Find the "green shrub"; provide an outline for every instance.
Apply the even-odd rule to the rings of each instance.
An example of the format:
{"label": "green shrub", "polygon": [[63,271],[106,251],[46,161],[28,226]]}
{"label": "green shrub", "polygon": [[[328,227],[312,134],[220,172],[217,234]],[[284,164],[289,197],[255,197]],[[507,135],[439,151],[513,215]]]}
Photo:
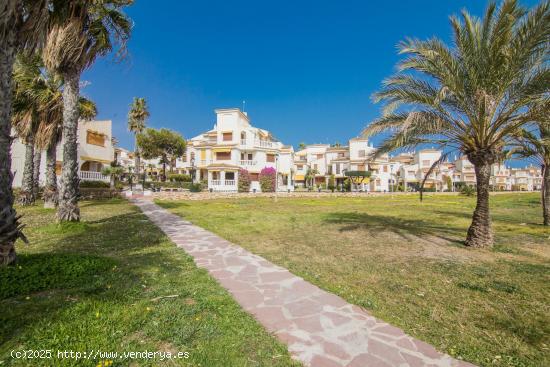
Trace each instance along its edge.
{"label": "green shrub", "polygon": [[111,185],[107,182],[99,181],[80,181],[80,187],[85,188],[109,188],[110,186]]}
{"label": "green shrub", "polygon": [[344,191],[349,192],[351,191],[351,180],[348,178],[346,178],[343,185]]}
{"label": "green shrub", "polygon": [[331,175],[330,175],[328,183],[328,189],[333,192],[335,191],[336,186],[336,182],[334,174],[333,174]]}
{"label": "green shrub", "polygon": [[87,287],[93,286],[100,280],[97,276],[111,268],[115,264],[109,258],[77,254],[44,253],[46,254],[18,255],[17,265],[0,268],[0,300],[15,296],[53,289],[62,289],[86,286]]}
{"label": "green shrub", "polygon": [[190,182],[191,180],[191,176],[186,174],[168,174],[167,177],[169,181],[174,182]]}
{"label": "green shrub", "polygon": [[200,183],[192,183],[189,188],[190,192],[201,192],[203,188],[203,185]]}
{"label": "green shrub", "polygon": [[476,193],[476,189],[468,185],[463,185],[460,189],[460,194],[466,196],[474,196]]}

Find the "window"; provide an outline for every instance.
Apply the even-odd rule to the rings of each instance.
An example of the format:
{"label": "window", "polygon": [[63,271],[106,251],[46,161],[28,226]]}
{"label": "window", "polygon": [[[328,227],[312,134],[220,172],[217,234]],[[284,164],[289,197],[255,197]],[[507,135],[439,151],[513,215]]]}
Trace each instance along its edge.
{"label": "window", "polygon": [[338,157],[343,158],[345,157],[345,153],[341,152],[342,153],[338,153]]}
{"label": "window", "polygon": [[385,165],[383,167],[383,172],[388,172],[388,167],[389,166]]}
{"label": "window", "polygon": [[316,157],[318,159],[323,159],[323,154],[317,154]]}
{"label": "window", "polygon": [[358,152],[358,156],[361,157],[365,157],[366,153],[365,150],[359,150]]}
{"label": "window", "polygon": [[303,165],[299,164],[301,165],[297,165],[297,170],[302,170],[303,169]]}
{"label": "window", "polygon": [[259,181],[259,173],[250,173],[250,180],[253,181]]}
{"label": "window", "polygon": [[232,136],[232,132],[226,132],[222,133],[222,140],[225,141],[231,141],[233,140]]}
{"label": "window", "polygon": [[216,159],[219,160],[231,160],[231,152],[217,152],[216,155]]}
{"label": "window", "polygon": [[365,167],[366,169],[365,165],[358,165],[358,171],[364,171],[366,170]]}
{"label": "window", "polygon": [[235,173],[233,172],[226,172],[225,175],[225,179],[228,180],[234,180],[235,178]]}
{"label": "window", "polygon": [[429,160],[423,160],[422,163],[423,166],[431,166],[431,161]]}
{"label": "window", "polygon": [[88,130],[87,133],[86,140],[87,144],[88,144],[105,147],[105,135],[95,132]]}
{"label": "window", "polygon": [[275,154],[267,154],[266,157],[266,161],[269,162],[275,162]]}
{"label": "window", "polygon": [[314,164],[313,167],[314,170],[318,170],[318,165],[316,164]]}
{"label": "window", "polygon": [[339,163],[337,163],[336,166],[336,174],[340,174],[341,172],[341,167]]}

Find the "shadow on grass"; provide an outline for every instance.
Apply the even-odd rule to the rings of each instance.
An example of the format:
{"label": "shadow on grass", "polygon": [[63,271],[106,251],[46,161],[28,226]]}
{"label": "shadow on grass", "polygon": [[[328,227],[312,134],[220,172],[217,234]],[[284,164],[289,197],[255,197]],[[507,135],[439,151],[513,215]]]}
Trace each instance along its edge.
{"label": "shadow on grass", "polygon": [[465,235],[465,231],[461,228],[454,227],[450,225],[433,221],[427,221],[410,219],[406,219],[390,216],[373,215],[364,213],[341,212],[327,214],[324,219],[325,223],[337,224],[340,225],[339,231],[343,232],[359,230],[367,230],[374,236],[381,232],[388,231],[396,234],[409,241],[421,238],[427,241],[439,244],[441,241],[434,240],[434,238],[446,241],[453,245],[462,247],[463,243],[461,239]]}
{"label": "shadow on grass", "polygon": [[[12,310],[0,314],[0,346],[23,332],[25,328],[44,320],[53,323],[63,319],[64,308],[73,307],[76,301],[108,302],[112,304],[130,305],[143,297],[143,288],[141,278],[153,268],[169,273],[181,271],[182,259],[171,255],[171,246],[158,246],[167,241],[167,237],[142,214],[136,211],[112,216],[98,220],[78,223],[54,224],[39,227],[36,232],[47,233],[49,242],[52,238],[58,238],[40,254],[19,254],[20,261],[16,265],[0,270],[0,308]],[[103,206],[105,202],[86,202],[84,207]]]}

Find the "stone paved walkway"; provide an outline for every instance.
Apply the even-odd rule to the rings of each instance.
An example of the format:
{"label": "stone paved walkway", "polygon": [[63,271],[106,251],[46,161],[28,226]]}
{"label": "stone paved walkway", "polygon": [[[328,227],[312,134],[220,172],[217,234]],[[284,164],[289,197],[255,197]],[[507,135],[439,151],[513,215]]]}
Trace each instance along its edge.
{"label": "stone paved walkway", "polygon": [[148,201],[140,199],[133,202],[180,247],[195,259],[197,266],[204,268],[228,290],[242,307],[287,345],[292,355],[306,366],[322,367],[343,366],[357,367],[424,366],[474,366],[468,363],[456,360],[435,350],[432,346],[407,335],[401,330],[375,318],[364,310],[348,303],[339,297],[324,291],[290,272],[223,239],[206,230],[192,224]]}

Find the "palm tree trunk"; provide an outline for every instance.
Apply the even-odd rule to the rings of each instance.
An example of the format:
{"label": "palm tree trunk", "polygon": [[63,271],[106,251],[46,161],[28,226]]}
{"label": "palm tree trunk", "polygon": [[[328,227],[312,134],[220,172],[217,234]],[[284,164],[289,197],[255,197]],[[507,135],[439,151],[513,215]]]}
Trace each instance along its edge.
{"label": "palm tree trunk", "polygon": [[472,221],[471,226],[469,227],[465,244],[467,246],[480,248],[483,247],[490,247],[493,243],[493,235],[491,226],[491,222],[489,204],[490,169],[491,165],[490,161],[481,159],[479,160],[475,160],[470,158],[470,160],[474,165],[476,175],[477,195],[477,202]]}
{"label": "palm tree trunk", "polygon": [[140,157],[138,144],[137,139],[137,134],[136,132],[134,136],[135,138],[135,150],[134,155],[135,155],[134,159],[135,167],[135,174],[138,175],[139,175],[140,167]]}
{"label": "palm tree trunk", "polygon": [[35,147],[34,151],[33,164],[33,195],[35,199],[35,200],[39,198],[40,172],[40,167],[41,163],[42,153],[40,149]]}
{"label": "palm tree trunk", "polygon": [[56,144],[51,143],[48,148],[46,154],[46,173],[45,171],[46,181],[43,196],[45,208],[56,208],[58,200],[57,193],[56,160],[57,162],[56,155]]}
{"label": "palm tree trunk", "polygon": [[63,139],[64,143],[63,150],[63,160],[62,173],[60,181],[59,196],[59,203],[57,213],[57,221],[80,221],[80,211],[78,206],[79,188],[78,165],[78,146],[77,142],[79,111],[78,106],[80,73],[76,72],[69,72],[64,75],[65,86],[63,92]]}
{"label": "palm tree trunk", "polygon": [[12,91],[12,69],[15,58],[16,42],[15,32],[13,28],[8,28],[6,34],[0,36],[0,265],[6,265],[12,263],[16,260],[15,243],[20,234],[19,229],[18,217],[13,206],[14,200],[12,189],[12,184],[13,176],[11,170],[11,113]]}
{"label": "palm tree trunk", "polygon": [[116,175],[112,174],[110,176],[110,189],[113,190],[116,188],[115,181],[115,176]]}
{"label": "palm tree trunk", "polygon": [[541,192],[542,196],[543,218],[543,224],[546,226],[550,226],[550,162],[545,162],[542,167],[542,176],[543,174]]}
{"label": "palm tree trunk", "polygon": [[34,136],[30,135],[26,140],[25,145],[25,157],[23,174],[22,179],[22,184],[20,192],[18,199],[19,204],[25,206],[31,205],[35,202],[34,191],[34,182],[33,178],[34,172]]}

